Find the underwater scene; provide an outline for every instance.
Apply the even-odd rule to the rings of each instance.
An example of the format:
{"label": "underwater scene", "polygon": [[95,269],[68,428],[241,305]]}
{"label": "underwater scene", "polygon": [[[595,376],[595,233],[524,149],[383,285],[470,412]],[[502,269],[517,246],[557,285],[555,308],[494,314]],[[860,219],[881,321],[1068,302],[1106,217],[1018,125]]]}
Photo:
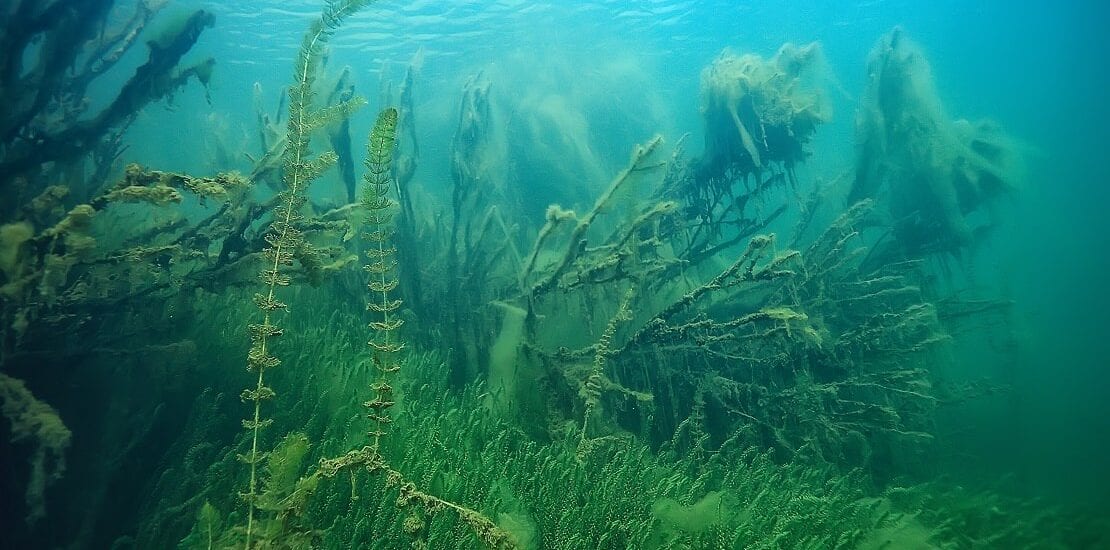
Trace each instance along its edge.
{"label": "underwater scene", "polygon": [[1110,549],[1110,282],[1109,47],[1102,3],[1023,1],[457,0],[0,0],[0,549]]}

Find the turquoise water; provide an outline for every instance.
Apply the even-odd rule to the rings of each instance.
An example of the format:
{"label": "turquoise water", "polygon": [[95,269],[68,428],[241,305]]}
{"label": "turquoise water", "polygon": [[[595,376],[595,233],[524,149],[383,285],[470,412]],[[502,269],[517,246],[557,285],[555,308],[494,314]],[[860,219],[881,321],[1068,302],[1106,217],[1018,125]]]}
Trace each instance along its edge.
{"label": "turquoise water", "polygon": [[[344,2],[151,2],[148,19],[132,19],[137,3],[55,1],[44,19],[29,2],[13,1],[3,10],[3,147],[0,151],[0,397],[3,401],[2,545],[10,548],[311,547],[342,548],[1106,548],[1110,416],[1104,396],[1110,306],[1105,145],[1110,115],[1103,6],[1081,2],[631,2],[375,2],[358,9]],[[174,46],[182,56],[149,81],[138,77]],[[119,28],[135,28],[137,40],[96,48]],[[167,88],[173,73],[209,58],[215,62]],[[311,34],[322,9],[340,10],[327,32]],[[193,37],[168,46],[176,28],[199,21]],[[301,161],[336,156],[321,172]],[[267,352],[282,363],[258,370]],[[321,119],[309,130],[289,118]],[[326,122],[317,109],[340,105]]]}

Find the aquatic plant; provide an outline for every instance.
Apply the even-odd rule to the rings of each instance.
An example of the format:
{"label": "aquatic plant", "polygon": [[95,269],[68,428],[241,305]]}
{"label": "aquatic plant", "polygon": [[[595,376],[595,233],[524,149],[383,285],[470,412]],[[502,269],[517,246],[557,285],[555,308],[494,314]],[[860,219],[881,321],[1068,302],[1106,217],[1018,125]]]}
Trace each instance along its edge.
{"label": "aquatic plant", "polygon": [[367,223],[372,229],[365,235],[371,246],[365,252],[371,263],[364,267],[371,276],[368,286],[374,300],[367,303],[367,309],[380,316],[369,324],[374,335],[367,344],[373,349],[372,362],[378,378],[370,385],[374,398],[364,404],[370,411],[368,416],[374,424],[370,434],[372,451],[379,452],[381,438],[386,435],[386,426],[392,421],[387,412],[395,404],[389,378],[401,369],[394,357],[406,347],[394,335],[404,322],[395,313],[403,302],[389,296],[399,283],[392,273],[397,264],[393,257],[396,251],[391,242],[391,213],[387,211],[393,204],[388,194],[391,181],[390,172],[398,113],[395,108],[387,108],[380,113],[369,138],[362,202],[368,213]]}
{"label": "aquatic plant", "polygon": [[[582,424],[576,453],[580,460],[601,442],[608,440],[611,436],[590,437],[598,430],[591,425],[591,419],[596,423],[595,413],[602,405],[602,391],[623,390],[620,385],[613,382],[605,373],[606,358],[612,351],[612,341],[619,324],[631,320],[630,304],[636,288],[631,287],[623,299],[616,313],[610,321],[595,346],[596,350],[592,367],[582,384],[580,395],[583,399]],[[651,394],[641,394],[636,395],[641,402],[649,405],[652,400]]]}
{"label": "aquatic plant", "polygon": [[62,421],[54,408],[38,399],[29,391],[21,380],[0,373],[0,412],[10,424],[12,443],[28,440],[35,448],[30,458],[31,473],[25,496],[28,511],[27,522],[32,524],[45,517],[45,491],[47,486],[61,478],[66,468],[65,453],[70,444],[72,434]]}
{"label": "aquatic plant", "polygon": [[892,237],[875,256],[912,259],[935,253],[958,255],[976,242],[975,233],[990,230],[993,216],[986,222],[974,222],[972,215],[1015,190],[1018,177],[1014,142],[993,123],[949,119],[941,103],[924,52],[899,28],[895,28],[877,42],[868,59],[868,87],[861,107],[855,175],[849,194],[849,202],[882,197],[883,205],[889,216]]}
{"label": "aquatic plant", "polygon": [[[922,362],[928,349],[947,340],[933,307],[914,280],[920,265],[867,266],[860,232],[872,210],[869,201],[857,204],[804,244],[794,239],[798,249],[775,250],[775,234],[750,236],[743,248],[735,249],[738,238],[759,226],[737,224],[750,198],[769,196],[769,188],[760,185],[727,206],[725,217],[706,219],[682,206],[689,200],[673,181],[699,182],[696,176],[674,176],[675,171],[693,170],[688,164],[654,162],[650,154],[660,141],[653,140],[635,150],[629,164],[600,195],[593,208],[581,217],[552,205],[518,277],[523,293],[507,300],[519,300],[530,313],[517,364],[518,380],[493,389],[513,391],[499,399],[513,403],[520,415],[575,417],[580,448],[599,431],[615,437],[639,434],[663,445],[679,429],[708,429],[709,439],[684,439],[684,444],[703,448],[737,435],[753,445],[772,447],[789,457],[804,453],[830,463],[871,464],[879,477],[889,468],[888,448],[922,448],[931,442],[932,385]],[[596,325],[601,337],[581,342],[582,328],[568,326],[567,303],[582,303],[587,324],[597,308],[596,296],[607,296],[619,303],[607,326]],[[632,285],[653,290],[631,306],[615,299]],[[651,202],[630,204],[626,186],[647,187]],[[596,370],[599,356],[612,373],[603,377]],[[539,387],[556,397],[537,398]],[[613,319],[625,319],[618,335]],[[720,223],[719,230],[705,229],[705,223]],[[575,336],[577,348],[566,345]]]}
{"label": "aquatic plant", "polygon": [[286,305],[277,299],[277,288],[290,285],[291,279],[285,272],[297,257],[303,264],[311,262],[315,253],[305,240],[299,222],[303,219],[300,212],[306,201],[308,185],[336,162],[336,153],[328,151],[312,158],[309,146],[311,133],[332,121],[347,116],[362,104],[362,99],[352,98],[324,109],[316,109],[313,104],[314,86],[319,60],[330,36],[343,20],[370,2],[365,0],[341,0],[327,3],[321,16],[314,20],[304,38],[294,66],[294,81],[289,92],[289,120],[283,161],[285,189],[279,195],[279,205],[274,211],[274,220],[266,237],[267,247],[262,253],[268,264],[259,275],[263,285],[263,293],[255,294],[255,304],[263,314],[262,322],[250,326],[251,346],[248,356],[248,369],[258,374],[254,388],[242,391],[241,399],[253,405],[253,416],[243,422],[243,426],[250,434],[251,446],[248,454],[242,455],[241,460],[249,465],[250,473],[247,491],[242,495],[248,506],[246,533],[246,547],[251,548],[257,497],[257,465],[263,457],[259,450],[259,430],[272,422],[261,417],[261,404],[275,396],[273,389],[265,385],[266,370],[279,366],[280,360],[270,352],[272,340],[282,334],[282,329],[271,322],[273,313],[286,310]]}
{"label": "aquatic plant", "polygon": [[[491,548],[508,550],[519,546],[508,533],[477,511],[422,491],[390,465],[382,453],[381,442],[393,420],[388,411],[396,404],[390,379],[401,370],[396,356],[407,346],[394,335],[404,322],[394,314],[403,302],[390,296],[399,283],[392,273],[397,266],[393,257],[396,251],[391,242],[392,226],[390,209],[394,204],[388,195],[392,184],[390,168],[393,156],[398,114],[397,109],[390,107],[380,113],[369,135],[362,203],[368,212],[367,223],[372,229],[365,235],[370,244],[366,252],[370,263],[364,268],[371,275],[368,284],[373,300],[367,303],[367,309],[377,316],[369,325],[374,335],[368,343],[372,351],[371,361],[377,377],[370,387],[374,397],[363,404],[369,410],[368,417],[372,423],[369,445],[349,452],[337,458],[321,460],[319,474],[327,478],[334,477],[341,471],[357,467],[385,476],[387,484],[400,490],[397,501],[399,506],[418,506],[431,516],[442,510],[450,510],[473,529],[478,539]],[[423,519],[414,513],[405,522],[405,532],[414,537],[417,545],[423,546]]]}
{"label": "aquatic plant", "polygon": [[823,107],[819,90],[809,82],[821,61],[821,50],[817,42],[801,46],[789,43],[783,45],[772,58],[766,60],[755,54],[738,55],[726,49],[702,74],[702,116],[705,123],[705,154],[698,162],[698,177],[705,181],[726,178],[726,173],[732,171],[734,176],[747,177],[778,166],[788,174],[791,184],[798,183],[793,168],[806,157],[805,146],[811,138],[817,126],[828,119],[827,109]]}
{"label": "aquatic plant", "polygon": [[[88,113],[87,91],[132,50],[143,30],[162,6],[157,2],[137,1],[123,25],[108,25],[108,16],[114,2],[106,0],[55,0],[40,2],[19,0],[7,6],[0,42],[0,95],[7,105],[0,119],[0,139],[5,143],[0,161],[0,191],[17,198],[0,206],[0,220],[9,220],[16,212],[16,206],[38,194],[51,183],[45,174],[66,174],[65,168],[89,155],[96,163],[91,183],[95,186],[105,180],[122,150],[121,133],[147,104],[169,97],[194,78],[206,87],[211,78],[214,61],[210,57],[183,68],[182,61],[205,29],[214,24],[212,12],[197,10],[147,44],[147,59],[116,91],[115,97],[98,112]],[[25,55],[32,50],[38,55]]]}
{"label": "aquatic plant", "polygon": [[[71,193],[65,185],[50,186],[24,209],[25,219],[0,226],[0,302],[5,306],[0,313],[0,358],[36,351],[36,343],[61,326],[71,331],[86,330],[90,312],[99,309],[111,310],[151,295],[171,295],[207,284],[226,266],[211,261],[196,249],[211,239],[250,187],[249,182],[235,171],[206,177],[147,170],[135,163],[127,166],[121,179],[71,208],[62,208]],[[187,199],[200,204],[219,203],[216,214],[190,226],[177,211]],[[106,224],[124,219],[137,208],[128,204],[149,208],[151,222],[134,224],[126,230],[105,231]],[[56,342],[41,351],[62,355],[79,351],[58,347]]]}
{"label": "aquatic plant", "polygon": [[[277,289],[292,283],[285,270],[296,259],[305,265],[314,256],[299,226],[309,184],[336,161],[336,154],[328,151],[312,159],[308,148],[310,133],[333,120],[344,118],[363,101],[352,98],[321,109],[314,109],[311,102],[316,64],[328,36],[344,19],[367,2],[330,2],[306,35],[295,68],[295,84],[290,94],[290,111],[283,165],[285,188],[280,194],[264,252],[268,267],[261,272],[264,293],[255,294],[255,304],[263,313],[262,323],[250,325],[252,343],[248,356],[248,368],[257,374],[255,388],[242,391],[241,399],[253,405],[253,417],[242,422],[252,441],[249,454],[240,455],[240,460],[250,465],[248,489],[242,496],[248,505],[245,544],[250,549],[255,534],[255,509],[275,512],[279,518],[294,512],[302,506],[288,497],[282,498],[280,507],[265,504],[272,486],[291,485],[272,481],[277,475],[271,452],[265,491],[258,492],[258,464],[266,455],[259,450],[259,432],[273,421],[262,417],[261,404],[277,395],[265,382],[265,373],[282,362],[271,353],[272,340],[284,332],[271,322],[273,313],[286,310],[287,304],[277,300]],[[369,342],[377,378],[371,385],[372,399],[364,403],[371,421],[370,445],[337,458],[321,460],[319,470],[299,479],[292,493],[306,496],[312,492],[318,477],[332,478],[340,471],[357,466],[385,475],[390,485],[398,486],[403,491],[398,503],[421,505],[429,514],[448,508],[477,531],[479,538],[494,548],[515,548],[510,536],[478,512],[421,491],[388,464],[381,453],[381,442],[390,423],[389,409],[395,404],[389,378],[400,369],[395,357],[406,346],[393,335],[404,322],[393,314],[403,302],[389,296],[399,283],[391,274],[396,265],[391,238],[391,169],[398,116],[396,108],[386,108],[380,114],[369,136],[362,204],[367,210],[367,223],[372,229],[367,234],[370,281],[368,287],[375,297],[366,307],[380,316],[369,324],[375,335]],[[278,532],[268,529],[259,533],[260,538],[284,537],[284,544],[301,535],[284,527]]]}
{"label": "aquatic plant", "polygon": [[[369,137],[362,201],[308,217],[306,193],[350,146],[345,125],[359,102],[344,76],[321,105],[320,48],[358,2],[329,2],[302,45],[284,135],[259,115],[263,154],[247,178],[228,172],[206,177],[128,166],[122,178],[66,198],[77,186],[46,186],[0,225],[0,392],[6,420],[34,463],[25,501],[32,517],[45,510],[45,488],[67,497],[51,504],[52,521],[75,545],[153,548],[301,547],[432,548],[794,548],[1001,545],[1026,548],[1056,537],[1075,547],[1097,547],[1105,538],[1030,505],[937,483],[914,486],[940,432],[936,410],[969,394],[945,385],[943,345],[979,332],[983,309],[1003,307],[938,293],[922,247],[887,248],[889,217],[900,205],[858,173],[859,201],[840,204],[849,173],[811,190],[793,173],[824,114],[810,77],[818,49],[786,46],[772,59],[724,53],[704,74],[706,154],[686,159],[681,140],[668,155],[660,137],[642,143],[612,179],[595,181],[598,195],[579,205],[563,200],[529,221],[504,191],[517,182],[496,167],[504,151],[489,81],[477,76],[465,86],[450,152],[450,203],[422,199],[416,178],[411,65],[399,101],[387,100]],[[74,460],[65,418],[14,377],[38,368],[43,357],[81,364],[122,363],[118,371],[91,371],[111,388],[100,403],[106,432],[94,439],[111,452],[98,461]],[[1006,144],[956,123],[957,155],[958,210],[977,209],[1002,194],[992,179]],[[240,395],[253,410],[240,425],[239,380],[228,378],[224,357],[242,357],[242,326],[250,326],[250,387]],[[860,158],[860,171],[875,169],[880,189],[921,167],[883,165],[885,142]],[[330,152],[313,155],[319,130],[338,130]],[[122,494],[140,503],[130,513],[105,505]],[[352,269],[355,245],[363,248],[369,280]],[[395,151],[407,131],[413,139],[407,162]],[[909,120],[921,111],[905,109],[873,115]],[[96,329],[127,316],[127,324],[110,334]],[[58,480],[63,458],[77,474]],[[275,197],[254,183],[285,187]],[[69,427],[94,434],[84,418]],[[66,375],[76,393],[90,387]],[[929,223],[951,229],[944,214]],[[797,212],[792,234],[781,226]],[[897,88],[894,71],[879,79]],[[881,58],[888,69],[905,60]]]}
{"label": "aquatic plant", "polygon": [[473,373],[468,372],[480,352],[471,342],[474,337],[482,338],[463,319],[477,311],[489,296],[487,285],[489,264],[485,261],[493,255],[490,234],[497,211],[492,203],[488,163],[484,161],[494,150],[489,136],[491,123],[490,83],[483,75],[478,74],[469,78],[465,84],[460,102],[458,123],[451,145],[451,212],[450,229],[442,237],[445,247],[446,272],[449,279],[464,282],[442,289],[446,315],[439,314],[438,321],[456,345],[452,346],[450,360],[455,369],[453,376],[456,380],[463,380]]}
{"label": "aquatic plant", "polygon": [[[102,206],[89,204],[109,187],[124,145],[122,136],[132,121],[151,103],[169,99],[193,79],[207,87],[212,72],[213,58],[204,58],[190,65],[186,57],[204,31],[215,22],[210,11],[194,10],[146,44],[139,39],[164,4],[145,0],[119,3],[103,0],[54,0],[39,2],[21,0],[7,3],[0,29],[0,95],[6,107],[0,117],[0,188],[0,225],[6,229],[3,247],[5,260],[0,279],[0,361],[12,356],[39,331],[80,329],[98,300],[107,279],[89,271],[105,271],[105,261],[120,252],[114,243],[96,235],[90,220]],[[133,58],[145,46],[145,62],[117,84],[110,84],[121,59]],[[100,87],[97,93],[106,103],[87,101],[90,89]]]}

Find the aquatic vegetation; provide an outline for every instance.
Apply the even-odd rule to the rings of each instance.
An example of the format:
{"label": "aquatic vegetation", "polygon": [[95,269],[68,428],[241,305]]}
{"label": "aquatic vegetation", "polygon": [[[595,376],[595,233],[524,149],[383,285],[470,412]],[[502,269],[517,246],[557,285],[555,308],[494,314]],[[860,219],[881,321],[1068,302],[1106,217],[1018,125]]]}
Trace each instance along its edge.
{"label": "aquatic vegetation", "polygon": [[22,381],[0,373],[0,411],[10,424],[12,443],[18,443],[30,439],[35,449],[30,456],[31,472],[25,495],[28,511],[27,522],[34,523],[46,516],[45,503],[45,490],[48,485],[60,479],[64,473],[66,465],[65,453],[70,444],[72,433],[63,423],[55,409],[35,397],[26,387]]}
{"label": "aquatic vegetation", "polygon": [[849,199],[854,201],[883,195],[893,231],[895,249],[885,253],[914,258],[931,253],[958,253],[974,244],[973,232],[988,230],[989,225],[973,226],[968,217],[999,198],[1015,190],[1017,177],[1014,144],[996,125],[988,122],[949,121],[939,100],[925,55],[900,29],[895,28],[877,43],[868,60],[868,90],[861,109],[858,159]]}
{"label": "aquatic vegetation", "polygon": [[[739,251],[717,244],[696,252],[688,245],[691,232],[681,226],[682,210],[671,206],[681,198],[643,206],[599,232],[603,212],[620,211],[611,206],[631,179],[643,186],[666,186],[669,171],[648,159],[658,140],[636,149],[628,168],[619,174],[588,213],[581,218],[552,209],[521,275],[530,325],[519,362],[534,369],[541,385],[514,385],[516,395],[504,397],[533,414],[580,417],[584,427],[603,393],[612,417],[605,421],[609,436],[640,434],[662,445],[680,425],[689,430],[689,417],[713,429],[712,440],[719,442],[740,432],[749,444],[775,448],[787,456],[814,455],[833,463],[872,464],[873,474],[882,476],[889,457],[873,449],[886,449],[896,438],[900,449],[930,441],[928,412],[934,401],[925,369],[913,366],[906,354],[921,353],[945,339],[932,305],[924,301],[919,288],[906,281],[915,266],[885,267],[888,273],[874,273],[860,263],[866,248],[854,243],[872,205],[862,202],[837,219],[802,250],[775,251],[775,235],[753,235]],[[615,324],[606,326],[597,342],[580,342],[578,349],[566,347],[566,303],[577,295],[593,296],[627,292],[630,287],[647,288],[631,306],[622,304],[612,318],[625,320],[618,335]],[[527,409],[528,395],[535,395],[539,386],[560,396]],[[589,356],[604,357],[612,372],[603,377],[584,362]],[[731,258],[712,271],[691,270],[691,265],[721,256]],[[903,295],[905,309],[897,315],[889,310],[897,294]],[[574,223],[559,236],[556,226]]]}
{"label": "aquatic vegetation", "polygon": [[80,328],[90,303],[108,302],[105,281],[94,272],[118,252],[93,229],[93,217],[120,196],[107,197],[101,190],[109,185],[113,166],[125,147],[121,137],[130,123],[152,102],[167,99],[194,78],[207,87],[213,61],[207,57],[187,67],[185,58],[204,30],[213,24],[213,14],[197,9],[146,46],[146,61],[119,85],[106,89],[109,100],[95,112],[86,98],[89,89],[111,80],[112,69],[143,44],[137,39],[163,5],[158,2],[137,1],[118,10],[127,16],[109,23],[113,2],[55,0],[47,2],[15,2],[7,7],[0,44],[0,94],[6,107],[0,118],[0,190],[6,199],[0,202],[0,223],[5,229],[0,321],[0,357],[9,353],[43,322],[65,328]]}
{"label": "aquatic vegetation", "polygon": [[[169,294],[210,283],[221,267],[196,249],[223,229],[224,215],[237,211],[231,204],[247,192],[250,183],[235,172],[202,177],[147,170],[135,164],[127,166],[121,180],[67,210],[61,207],[71,191],[64,186],[50,186],[29,205],[24,220],[0,226],[3,243],[3,279],[0,296],[5,305],[3,316],[4,351],[35,335],[28,331],[64,328],[78,331],[87,325],[89,310],[132,302],[147,294]],[[221,203],[217,213],[193,225],[179,215],[162,218],[152,215],[154,224],[136,223],[125,231],[106,232],[102,228],[109,223],[127,219],[129,202],[171,212],[182,209],[186,194],[202,206],[212,199]]]}
{"label": "aquatic vegetation", "polygon": [[[46,184],[37,172],[44,163],[57,163],[58,172],[89,154],[100,158],[103,170],[121,153],[121,133],[146,104],[168,97],[194,79],[207,87],[215,60],[208,57],[188,67],[180,67],[184,55],[190,51],[202,32],[215,22],[212,13],[199,9],[178,24],[147,44],[147,59],[119,89],[114,99],[97,113],[87,113],[86,90],[129,53],[146,25],[162,6],[161,2],[134,1],[133,15],[107,32],[101,32],[113,3],[108,0],[54,0],[46,2],[18,1],[8,7],[0,56],[3,76],[0,88],[6,107],[0,122],[0,138],[4,143],[4,156],[0,164],[0,190],[19,197],[0,212],[5,220],[14,214],[13,207],[37,194]],[[24,56],[30,49],[39,52],[32,67],[23,67]],[[95,175],[93,183],[107,175],[102,172]]]}
{"label": "aquatic vegetation", "polygon": [[370,445],[349,452],[337,458],[320,460],[320,476],[333,478],[342,471],[354,468],[364,468],[370,473],[384,475],[388,486],[398,488],[397,506],[419,506],[424,512],[414,512],[404,520],[404,532],[414,538],[414,546],[425,547],[424,515],[433,516],[443,510],[450,510],[474,530],[476,536],[489,548],[502,549],[518,548],[518,544],[511,535],[479,512],[420,490],[399,471],[390,466],[382,454],[381,443],[394,419],[390,415],[390,410],[396,404],[390,379],[402,369],[396,356],[406,348],[405,343],[393,335],[404,323],[395,313],[401,306],[403,300],[391,299],[391,293],[399,283],[391,274],[396,266],[393,256],[396,252],[391,243],[391,213],[387,211],[394,204],[388,195],[392,184],[390,173],[399,111],[391,107],[381,112],[369,136],[362,204],[368,212],[367,224],[373,229],[365,235],[370,244],[365,252],[370,262],[365,268],[370,275],[368,286],[373,300],[367,303],[367,310],[378,315],[369,325],[374,335],[368,343],[372,351],[371,361],[377,377],[370,387],[374,398],[362,404],[369,410],[367,417],[371,420]]}
{"label": "aquatic vegetation", "polygon": [[[726,49],[703,71],[701,87],[701,112],[704,129],[704,151],[701,157],[687,161],[688,167],[671,173],[670,194],[681,199],[686,215],[699,217],[701,238],[694,238],[689,245],[694,251],[716,245],[730,246],[750,237],[783,213],[777,210],[758,220],[735,219],[735,213],[744,211],[744,203],[763,194],[767,188],[786,183],[795,189],[798,184],[795,168],[808,154],[806,147],[818,126],[827,121],[829,115],[817,83],[822,59],[819,44],[812,43],[804,46],[785,44],[769,60],[753,54],[738,55]],[[738,231],[730,232],[731,240],[711,243],[725,226],[737,226]]]}
{"label": "aquatic vegetation", "polygon": [[370,433],[372,450],[377,453],[387,425],[392,422],[387,411],[395,404],[392,396],[393,390],[388,381],[391,375],[400,370],[394,358],[406,346],[393,335],[404,323],[395,313],[402,304],[402,300],[391,299],[390,293],[399,283],[391,274],[396,265],[390,237],[390,221],[391,213],[387,211],[393,203],[388,196],[391,180],[389,172],[393,154],[398,111],[390,107],[379,114],[369,139],[362,205],[368,212],[368,224],[373,229],[366,235],[372,246],[365,252],[371,263],[364,268],[372,275],[368,285],[373,301],[368,302],[367,308],[381,317],[371,322],[370,327],[375,335],[368,343],[373,351],[373,365],[378,375],[371,387],[374,397],[365,403],[374,426]]}
{"label": "aquatic vegetation", "polygon": [[[7,434],[24,468],[7,473],[6,485],[23,488],[24,525],[12,539],[44,546],[140,548],[813,548],[1098,546],[1106,538],[1099,520],[1021,501],[1012,489],[973,487],[937,476],[935,464],[953,452],[942,414],[955,404],[1006,389],[996,380],[969,381],[951,352],[968,341],[1012,329],[1005,297],[969,292],[960,280],[938,285],[937,259],[987,242],[981,213],[1015,188],[1013,145],[995,126],[947,120],[920,52],[897,29],[879,41],[869,65],[854,169],[817,184],[797,168],[811,155],[816,131],[828,121],[820,45],[783,45],[772,57],[725,51],[701,73],[701,120],[705,149],[691,157],[686,135],[671,143],[658,134],[632,147],[623,167],[611,149],[571,134],[577,110],[543,144],[511,143],[516,135],[541,137],[547,110],[516,126],[500,117],[497,73],[477,72],[461,89],[446,153],[418,145],[416,120],[429,105],[414,99],[422,53],[416,52],[396,90],[382,69],[380,109],[368,136],[361,197],[356,196],[351,126],[358,125],[360,67],[333,71],[325,63],[333,35],[369,0],[329,0],[303,36],[283,112],[270,118],[258,83],[251,121],[259,135],[250,167],[199,175],[116,163],[125,125],[147,103],[171,96],[192,77],[206,84],[215,65],[178,66],[213,16],[190,12],[148,45],[149,53],[101,114],[86,113],[68,130],[77,105],[55,99],[37,107],[6,80],[0,92],[18,100],[0,163],[20,170],[1,176],[0,257],[0,396]],[[80,88],[130,46],[160,3],[141,3],[122,27],[73,44],[52,34],[81,27],[67,15],[42,38],[59,49],[5,63],[61,63],[81,51],[72,82],[41,67],[15,72],[55,95]],[[349,202],[331,209],[309,201],[323,183]],[[519,182],[531,154],[560,167]],[[105,146],[55,147],[51,139],[105,136]],[[89,25],[104,21],[106,2],[82,4]],[[45,156],[27,157],[34,135],[47,135]],[[11,11],[19,19],[43,15],[21,1]],[[96,166],[64,172],[78,156]],[[556,110],[563,100],[552,94],[543,107]],[[558,197],[541,213],[533,201]],[[17,32],[2,39],[29,47]]]}
{"label": "aquatic vegetation", "polygon": [[740,55],[725,50],[702,74],[702,115],[705,122],[706,153],[699,162],[699,177],[705,180],[722,177],[730,170],[742,177],[760,172],[779,163],[794,183],[797,181],[792,168],[806,157],[804,147],[811,138],[818,124],[824,123],[828,116],[816,87],[806,85],[805,79],[820,60],[820,46],[816,43],[799,46],[787,43],[770,59],[765,60],[754,54]]}
{"label": "aquatic vegetation", "polygon": [[[362,102],[355,98],[315,111],[311,102],[317,60],[330,32],[336,29],[343,19],[363,6],[359,2],[330,3],[306,35],[295,69],[296,82],[290,96],[289,124],[284,155],[284,177],[286,189],[281,192],[263,254],[268,266],[260,275],[264,292],[255,295],[255,304],[263,313],[262,323],[250,325],[252,345],[248,353],[248,369],[257,373],[255,387],[242,391],[241,400],[253,405],[253,417],[243,421],[251,442],[249,454],[238,455],[250,468],[247,492],[240,494],[247,503],[247,518],[244,534],[244,547],[281,545],[300,546],[312,541],[311,529],[293,525],[321,477],[330,479],[342,471],[357,467],[386,476],[388,485],[400,488],[399,505],[419,505],[430,515],[443,509],[453,509],[490,548],[514,548],[511,537],[480,513],[421,491],[387,463],[381,452],[381,441],[392,421],[388,411],[395,404],[389,378],[401,368],[393,357],[406,347],[392,335],[404,322],[393,314],[403,302],[389,298],[398,281],[389,275],[395,266],[390,238],[391,169],[398,116],[396,108],[383,109],[369,136],[362,205],[368,212],[368,271],[372,277],[368,285],[374,299],[366,307],[381,317],[369,323],[375,335],[369,342],[377,378],[370,386],[374,398],[364,403],[371,421],[370,444],[336,458],[321,460],[318,471],[298,478],[309,441],[302,435],[289,435],[272,453],[261,453],[259,446],[260,430],[274,422],[262,417],[261,406],[278,395],[265,382],[265,372],[282,364],[271,352],[273,341],[285,331],[271,322],[272,315],[289,307],[276,299],[276,290],[293,282],[283,269],[298,259],[303,265],[313,255],[299,228],[308,186],[338,158],[330,151],[311,159],[308,146],[311,132],[332,119],[345,117]],[[202,514],[193,534],[208,532],[212,541],[211,514]],[[263,489],[259,491],[259,462],[268,461]],[[407,527],[406,532],[420,540],[420,529]],[[255,527],[256,511],[267,513]]]}
{"label": "aquatic vegetation", "polygon": [[344,20],[369,2],[348,0],[328,4],[319,18],[314,21],[305,35],[294,68],[294,83],[290,89],[289,118],[283,161],[285,189],[278,195],[279,204],[274,211],[274,220],[266,237],[268,247],[262,252],[267,266],[259,275],[263,285],[263,293],[255,294],[255,304],[263,314],[262,322],[250,326],[251,346],[248,356],[248,369],[258,374],[254,389],[245,389],[240,398],[253,405],[253,416],[242,423],[251,435],[250,452],[240,457],[250,468],[249,482],[244,496],[248,509],[247,523],[245,531],[245,547],[251,549],[255,511],[257,507],[257,465],[263,457],[259,449],[259,431],[273,422],[261,416],[261,404],[275,396],[275,391],[264,383],[266,370],[279,366],[281,362],[270,350],[272,340],[284,333],[281,328],[271,323],[271,316],[276,312],[286,310],[286,304],[277,300],[276,289],[290,285],[291,279],[284,271],[298,258],[302,264],[311,264],[316,253],[303,236],[300,221],[302,217],[301,210],[307,200],[308,186],[337,160],[336,154],[329,151],[313,158],[309,152],[310,133],[331,121],[346,116],[361,105],[361,100],[352,98],[325,109],[315,109],[312,101],[318,61],[330,35]]}

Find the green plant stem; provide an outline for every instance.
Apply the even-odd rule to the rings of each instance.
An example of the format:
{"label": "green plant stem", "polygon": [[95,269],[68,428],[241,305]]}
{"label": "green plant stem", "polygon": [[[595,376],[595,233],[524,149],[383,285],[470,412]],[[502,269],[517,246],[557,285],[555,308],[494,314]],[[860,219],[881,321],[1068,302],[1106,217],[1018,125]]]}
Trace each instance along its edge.
{"label": "green plant stem", "polygon": [[[250,550],[252,541],[254,512],[257,487],[257,473],[258,439],[260,424],[260,409],[261,401],[256,395],[253,418],[252,442],[250,468],[248,515],[245,549]],[[300,170],[292,170],[283,221],[278,227],[280,233],[274,244],[275,251],[273,257],[272,273],[276,274],[280,266],[282,249],[289,235],[296,198],[302,184]],[[293,165],[298,167],[303,161],[304,147],[291,147],[294,158]],[[305,108],[297,108],[295,114],[297,118],[295,128],[305,128]],[[255,392],[261,392],[264,386],[264,367],[260,365]],[[297,75],[299,82],[306,82],[309,77],[308,72],[311,64],[303,63],[301,74]],[[277,281],[271,280],[268,286],[267,301],[273,303]],[[260,349],[265,356],[269,336],[263,332]],[[309,42],[310,48],[315,46],[323,32],[323,26]],[[270,315],[268,311],[264,316],[263,326],[270,326]]]}

